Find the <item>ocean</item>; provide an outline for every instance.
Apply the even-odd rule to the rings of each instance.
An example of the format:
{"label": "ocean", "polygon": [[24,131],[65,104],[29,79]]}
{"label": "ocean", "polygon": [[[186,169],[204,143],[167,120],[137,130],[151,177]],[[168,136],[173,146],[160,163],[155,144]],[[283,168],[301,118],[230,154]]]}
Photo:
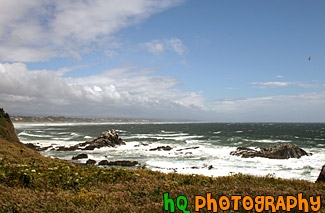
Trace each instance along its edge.
{"label": "ocean", "polygon": [[[43,155],[68,160],[77,155],[83,153],[88,154],[89,158],[97,161],[104,160],[112,161],[121,160],[130,160],[139,162],[148,169],[166,172],[175,172],[183,174],[200,174],[208,176],[225,176],[238,173],[249,174],[260,176],[270,175],[275,177],[301,179],[312,181],[316,180],[322,166],[325,162],[325,123],[160,123],[112,123],[108,124],[98,123],[44,123],[40,124],[32,123],[14,123],[17,135],[23,143],[32,143],[42,147],[51,146],[53,147],[40,153]],[[306,151],[313,154],[312,156],[304,156],[299,159],[289,159],[245,158],[230,155],[238,146],[257,147],[265,147],[284,142],[295,144]],[[98,137],[101,131],[114,129],[127,144],[116,148],[106,147],[94,150],[58,151],[51,149],[60,146],[68,146],[87,141]],[[149,151],[149,149],[168,145],[174,149],[168,151]],[[87,159],[81,159],[80,162],[85,163]]]}

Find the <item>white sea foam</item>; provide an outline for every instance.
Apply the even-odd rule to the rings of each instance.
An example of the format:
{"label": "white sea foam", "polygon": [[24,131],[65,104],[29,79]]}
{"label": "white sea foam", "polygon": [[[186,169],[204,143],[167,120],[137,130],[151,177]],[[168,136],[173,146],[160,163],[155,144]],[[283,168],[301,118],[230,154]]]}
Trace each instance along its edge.
{"label": "white sea foam", "polygon": [[242,140],[251,142],[266,143],[282,143],[286,142],[288,143],[292,141],[290,140],[280,140],[266,139],[258,140],[248,139],[244,139]]}
{"label": "white sea foam", "polygon": [[53,136],[49,135],[45,135],[37,134],[32,134],[24,131],[20,133],[19,132],[18,136],[25,136],[34,137],[45,138],[49,138]]}
{"label": "white sea foam", "polygon": [[188,139],[184,141],[188,144],[195,144],[200,143],[200,140],[194,140],[196,139],[192,140],[194,139]]}
{"label": "white sea foam", "polygon": [[[49,156],[53,156],[68,160],[71,160],[72,156],[82,153],[87,153],[89,158],[98,161],[106,159],[109,160],[138,160],[141,164],[145,164],[151,169],[166,172],[173,172],[174,168],[178,173],[189,174],[201,174],[209,176],[222,176],[227,175],[231,172],[258,175],[265,175],[275,173],[276,177],[306,179],[315,182],[325,158],[325,153],[324,144],[316,144],[314,148],[304,149],[308,152],[312,152],[314,156],[306,156],[299,159],[278,160],[274,159],[258,158],[243,158],[236,156],[228,155],[237,148],[224,145],[226,142],[233,141],[232,145],[251,144],[247,142],[267,143],[292,142],[289,140],[283,140],[266,138],[264,139],[244,139],[240,137],[236,137],[214,140],[212,136],[209,140],[204,140],[204,135],[196,135],[184,132],[159,130],[158,134],[129,134],[122,130],[122,139],[128,141],[125,145],[119,146],[115,148],[111,147],[103,147],[99,149],[91,150],[66,151],[62,152],[50,150],[43,151],[42,154]],[[56,147],[61,146],[71,146],[85,141],[86,138],[91,138],[88,132],[79,133],[73,128],[75,132],[69,132],[69,128],[56,127],[51,126],[46,130],[42,127],[31,128],[27,126],[18,130],[25,132],[17,136],[25,143],[32,143],[41,147],[50,146]],[[166,146],[170,145],[173,149],[169,151],[148,151],[152,148],[160,146]],[[28,135],[24,135],[25,133],[35,135],[47,135],[49,138],[36,137],[29,141],[26,140]],[[215,139],[221,131],[213,132]],[[196,149],[187,149],[185,148],[200,146]],[[83,159],[79,161],[85,163],[88,159]],[[211,164],[213,168],[210,171],[208,168]],[[141,143],[147,143],[147,146],[142,145]],[[186,150],[176,151],[180,149],[186,149]],[[156,139],[154,142],[150,139]],[[309,141],[315,141],[313,138]],[[142,139],[140,143],[138,139]]]}

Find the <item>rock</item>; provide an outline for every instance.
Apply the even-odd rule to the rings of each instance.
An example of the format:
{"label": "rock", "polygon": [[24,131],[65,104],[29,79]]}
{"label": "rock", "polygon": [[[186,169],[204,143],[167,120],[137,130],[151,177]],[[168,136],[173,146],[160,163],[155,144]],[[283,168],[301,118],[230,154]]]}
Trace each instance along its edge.
{"label": "rock", "polygon": [[98,165],[108,165],[110,163],[106,160],[103,160],[99,162]]}
{"label": "rock", "polygon": [[150,151],[159,151],[164,150],[165,151],[169,151],[173,148],[169,146],[161,146],[154,148],[148,150]]}
{"label": "rock", "polygon": [[48,149],[52,147],[53,146],[42,147],[35,145],[31,143],[27,143],[26,145],[25,143],[25,146],[36,151],[43,151]]}
{"label": "rock", "polygon": [[308,153],[296,145],[287,143],[281,143],[283,144],[276,145],[266,148],[257,149],[253,149],[245,147],[238,147],[236,151],[234,151],[230,152],[230,155],[234,155],[243,157],[244,158],[262,157],[272,159],[284,159],[295,158],[299,158],[302,156],[308,156],[313,154],[309,153]]}
{"label": "rock", "polygon": [[129,167],[134,166],[140,163],[137,161],[129,161],[125,160],[123,161],[110,161],[107,165],[113,166],[111,165],[120,166],[124,166]]}
{"label": "rock", "polygon": [[11,121],[9,114],[4,111],[3,108],[0,108],[0,139],[4,139],[8,141],[9,141],[22,145],[15,132],[15,130],[12,122]]}
{"label": "rock", "polygon": [[177,151],[181,151],[191,149],[198,149],[200,147],[198,146],[194,147],[190,147],[176,150]]}
{"label": "rock", "polygon": [[74,151],[78,149],[78,146],[77,145],[68,147],[62,146],[58,147],[57,151]]}
{"label": "rock", "polygon": [[145,146],[149,146],[149,144],[148,143],[144,143],[142,142],[136,145],[133,146],[135,147]]}
{"label": "rock", "polygon": [[131,167],[136,165],[140,163],[137,161],[130,161],[126,160],[116,161],[112,161],[108,162],[107,160],[103,160],[99,162],[98,165],[116,166],[120,166]]}
{"label": "rock", "polygon": [[80,154],[76,156],[74,156],[73,155],[72,160],[77,160],[85,158],[88,158],[88,155],[86,154]]}
{"label": "rock", "polygon": [[321,171],[318,178],[317,178],[316,182],[325,182],[325,163],[322,167]]}
{"label": "rock", "polygon": [[96,163],[96,161],[92,159],[88,159],[86,163],[86,165],[95,165]]}
{"label": "rock", "polygon": [[108,147],[116,147],[116,145],[125,145],[125,141],[124,143],[121,138],[119,138],[118,134],[113,130],[111,131],[110,130],[102,132],[98,138],[90,141],[83,142],[73,146],[67,147],[62,146],[58,147],[57,151],[74,151],[78,149],[85,150],[94,150],[95,148]]}

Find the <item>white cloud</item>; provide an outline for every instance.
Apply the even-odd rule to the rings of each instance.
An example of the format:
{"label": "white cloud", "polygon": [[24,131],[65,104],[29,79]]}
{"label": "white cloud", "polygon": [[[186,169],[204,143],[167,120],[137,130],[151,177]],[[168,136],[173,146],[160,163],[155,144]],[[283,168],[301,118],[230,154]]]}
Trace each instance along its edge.
{"label": "white cloud", "polygon": [[47,114],[87,117],[91,116],[104,117],[120,117],[182,119],[195,119],[221,121],[325,121],[325,92],[306,93],[293,95],[285,95],[238,99],[216,100],[208,104],[200,93],[182,91],[174,88],[179,82],[176,78],[157,76],[156,71],[148,69],[139,70],[135,67],[124,67],[108,70],[92,76],[74,78],[62,76],[62,72],[71,70],[67,67],[58,71],[40,70],[29,70],[24,63],[0,64],[0,106],[5,108],[9,113],[18,114],[32,114],[36,115]]}
{"label": "white cloud", "polygon": [[315,85],[311,84],[309,84],[301,82],[288,82],[276,81],[274,82],[254,82],[250,83],[253,85],[257,85],[254,87],[257,87],[261,89],[268,88],[273,88],[284,87],[288,86],[293,85],[301,87],[308,88],[315,87]]}
{"label": "white cloud", "polygon": [[[26,1],[14,0],[0,0],[0,61],[41,61],[60,56],[72,56],[79,58],[82,53],[91,51],[95,48],[104,48],[109,49],[117,47],[117,43],[113,35],[121,29],[131,25],[137,24],[151,15],[167,8],[179,4],[183,0],[85,0],[81,1],[69,0],[59,0],[55,1],[47,0],[30,0]],[[175,49],[180,50],[176,42]],[[107,53],[111,55],[112,51]]]}
{"label": "white cloud", "polygon": [[176,53],[176,54],[180,56],[184,56],[187,52],[187,48],[179,38],[170,38],[172,39],[154,40],[140,44],[142,46],[148,50],[150,52],[156,55],[158,55],[166,51],[172,51]]}
{"label": "white cloud", "polygon": [[15,114],[48,114],[86,117],[90,116],[105,117],[134,117],[176,119],[195,119],[221,121],[325,121],[325,92],[306,93],[293,95],[285,95],[238,99],[216,100],[211,103],[207,103],[201,93],[187,92],[173,88],[179,83],[176,78],[157,76],[156,71],[148,69],[139,70],[135,67],[124,67],[108,70],[92,76],[74,78],[62,76],[62,72],[71,70],[65,67],[59,71],[40,70],[29,70],[24,63],[0,64],[0,106]]}
{"label": "white cloud", "polygon": [[263,122],[267,121],[274,122],[325,122],[325,92],[313,92],[311,93],[304,93],[293,95],[284,95],[249,98],[238,99],[220,100],[215,100],[213,104],[213,110],[217,113],[221,121],[235,121],[258,122]]}
{"label": "white cloud", "polygon": [[[86,116],[97,115],[102,117],[109,116],[137,117],[142,116],[159,115],[161,118],[164,115],[171,116],[178,111],[204,110],[203,97],[199,94],[191,92],[185,92],[174,88],[178,83],[177,79],[169,77],[153,76],[154,71],[146,70],[137,70],[133,67],[125,67],[108,70],[92,76],[74,78],[63,77],[62,74],[70,68],[65,68],[58,71],[39,70],[28,70],[25,64],[21,63],[5,64],[0,64],[0,104],[12,112],[45,113],[43,114],[54,113],[71,115]],[[83,111],[87,111],[86,115]]]}
{"label": "white cloud", "polygon": [[278,78],[283,78],[285,76],[279,75],[275,76]]}

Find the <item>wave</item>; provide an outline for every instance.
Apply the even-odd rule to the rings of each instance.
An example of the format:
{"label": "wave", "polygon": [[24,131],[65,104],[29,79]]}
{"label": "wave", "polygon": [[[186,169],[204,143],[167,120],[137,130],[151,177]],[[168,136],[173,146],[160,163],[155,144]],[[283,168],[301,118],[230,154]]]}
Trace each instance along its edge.
{"label": "wave", "polygon": [[288,143],[293,141],[290,140],[280,140],[264,139],[259,140],[249,139],[242,139],[245,141],[250,142],[265,143]]}
{"label": "wave", "polygon": [[31,137],[46,138],[50,138],[53,136],[49,135],[42,135],[32,134],[24,131],[20,133],[19,132],[18,136],[26,136]]}

